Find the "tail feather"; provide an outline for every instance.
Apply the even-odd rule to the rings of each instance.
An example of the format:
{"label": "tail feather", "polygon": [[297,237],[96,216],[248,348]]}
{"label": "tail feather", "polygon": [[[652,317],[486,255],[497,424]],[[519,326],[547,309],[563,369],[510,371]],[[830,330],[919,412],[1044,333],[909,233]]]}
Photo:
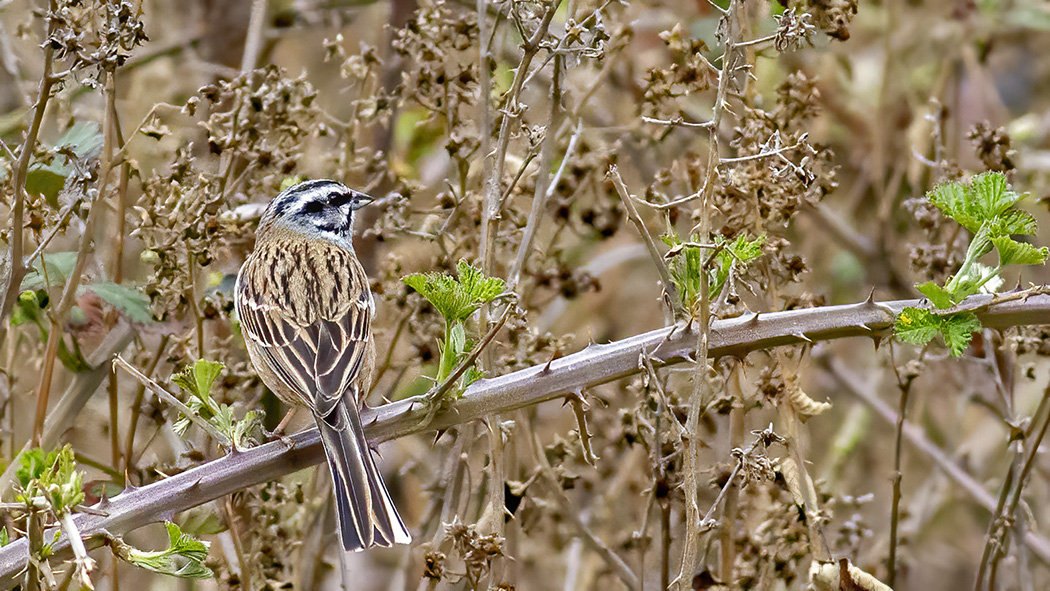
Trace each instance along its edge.
{"label": "tail feather", "polygon": [[360,420],[356,405],[344,403],[335,405],[328,416],[316,418],[333,480],[340,535],[344,549],[348,551],[357,551],[373,546],[390,546],[396,543],[409,543],[412,538],[400,517],[372,457]]}

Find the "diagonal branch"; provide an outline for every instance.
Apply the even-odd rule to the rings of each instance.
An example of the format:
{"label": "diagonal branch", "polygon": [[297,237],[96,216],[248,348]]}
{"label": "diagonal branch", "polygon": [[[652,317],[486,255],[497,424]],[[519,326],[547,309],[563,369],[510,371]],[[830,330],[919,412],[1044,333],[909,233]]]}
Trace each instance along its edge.
{"label": "diagonal branch", "polygon": [[[697,328],[678,325],[654,330],[611,343],[590,345],[582,351],[537,366],[473,383],[459,400],[426,424],[427,407],[407,400],[364,411],[367,434],[377,443],[424,431],[439,430],[558,398],[640,372],[640,355],[649,355],[655,366],[685,363],[696,352]],[[291,445],[279,440],[244,452],[234,453],[141,488],[132,489],[94,507],[100,514],[79,514],[75,521],[91,549],[101,544],[103,531],[117,536],[244,488],[272,480],[322,460],[323,452],[315,429],[290,436]],[[893,314],[908,306],[920,305],[918,299],[877,303],[870,299],[860,303],[745,316],[711,323],[709,357],[743,356],[752,351],[796,343],[850,337],[888,337],[894,320]],[[1035,295],[1030,298],[1004,301],[982,308],[992,296],[971,296],[965,303],[976,307],[983,326],[1000,329],[1016,325],[1050,324],[1050,295]],[[23,538],[0,549],[0,589],[11,586],[28,560],[27,541]],[[69,554],[69,541],[63,538],[53,546],[59,558]]]}

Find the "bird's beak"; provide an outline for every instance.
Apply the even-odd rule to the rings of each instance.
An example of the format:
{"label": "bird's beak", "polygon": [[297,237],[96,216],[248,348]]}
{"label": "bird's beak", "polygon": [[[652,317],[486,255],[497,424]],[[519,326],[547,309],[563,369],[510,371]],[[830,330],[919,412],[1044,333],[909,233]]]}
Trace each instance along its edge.
{"label": "bird's beak", "polygon": [[354,196],[352,208],[353,210],[357,210],[373,202],[375,198],[364,193],[355,191]]}

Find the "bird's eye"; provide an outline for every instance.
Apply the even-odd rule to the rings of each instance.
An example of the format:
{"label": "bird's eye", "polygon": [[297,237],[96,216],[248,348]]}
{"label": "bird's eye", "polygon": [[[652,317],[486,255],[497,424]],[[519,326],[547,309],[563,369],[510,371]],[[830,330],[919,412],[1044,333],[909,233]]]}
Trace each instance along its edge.
{"label": "bird's eye", "polygon": [[304,206],[302,211],[307,214],[316,214],[321,212],[324,210],[325,204],[320,201],[311,201]]}
{"label": "bird's eye", "polygon": [[339,208],[349,203],[352,197],[351,193],[341,192],[333,192],[328,195],[328,204],[334,207]]}

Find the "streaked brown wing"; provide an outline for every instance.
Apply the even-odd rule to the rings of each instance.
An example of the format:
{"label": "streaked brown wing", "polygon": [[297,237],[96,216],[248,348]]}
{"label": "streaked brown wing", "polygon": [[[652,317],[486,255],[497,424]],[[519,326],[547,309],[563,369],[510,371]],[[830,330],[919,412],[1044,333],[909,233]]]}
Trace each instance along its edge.
{"label": "streaked brown wing", "polygon": [[[372,311],[369,291],[357,290],[356,298],[345,302],[304,301],[296,308],[298,319],[291,317],[288,305],[279,305],[268,291],[260,293],[258,279],[267,271],[257,268],[258,257],[245,264],[238,286],[237,310],[245,337],[252,339],[266,364],[280,379],[320,416],[327,416],[335,405],[355,383],[355,379],[362,371],[368,344]],[[348,260],[342,280],[354,285],[368,285],[359,267]],[[302,265],[292,271],[304,276],[289,278],[292,284],[320,280],[316,275],[305,277],[320,269],[310,269],[311,265]],[[313,289],[300,292],[328,295],[325,290]],[[341,293],[351,295],[352,289]]]}

